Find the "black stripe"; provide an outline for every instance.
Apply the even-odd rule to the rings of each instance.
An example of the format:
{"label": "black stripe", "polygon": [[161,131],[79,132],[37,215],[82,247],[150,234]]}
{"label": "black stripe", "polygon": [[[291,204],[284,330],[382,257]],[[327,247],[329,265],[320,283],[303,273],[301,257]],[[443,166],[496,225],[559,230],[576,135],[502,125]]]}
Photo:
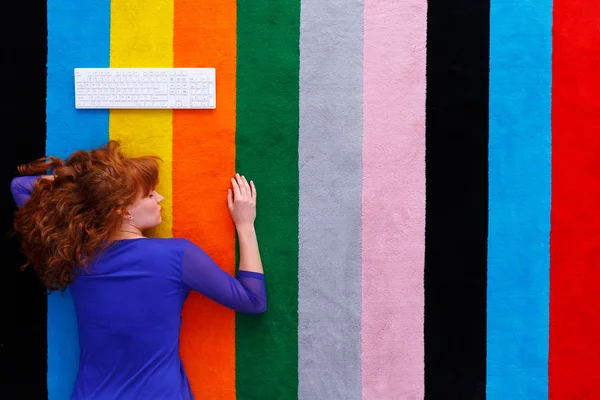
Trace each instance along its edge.
{"label": "black stripe", "polygon": [[0,74],[2,83],[2,103],[0,109],[2,125],[2,145],[0,188],[0,233],[3,246],[0,279],[2,285],[0,306],[2,311],[1,336],[2,381],[4,382],[0,398],[13,399],[47,399],[47,325],[46,321],[47,297],[30,269],[21,273],[18,268],[25,260],[12,233],[13,218],[15,207],[9,188],[10,182],[16,174],[16,165],[44,156],[46,131],[45,118],[47,40],[46,1],[22,1],[2,0],[0,4],[1,25],[4,39],[1,52]]}
{"label": "black stripe", "polygon": [[484,399],[486,380],[486,305],[488,202],[488,105],[489,79],[489,0],[431,0],[428,4],[426,135],[426,243],[425,268],[425,399]]}

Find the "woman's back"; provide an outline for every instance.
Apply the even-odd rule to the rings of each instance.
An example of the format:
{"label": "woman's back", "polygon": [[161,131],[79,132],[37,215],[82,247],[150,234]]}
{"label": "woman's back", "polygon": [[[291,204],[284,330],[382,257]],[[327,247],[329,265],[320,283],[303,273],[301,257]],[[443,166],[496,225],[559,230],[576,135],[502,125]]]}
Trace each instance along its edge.
{"label": "woman's back", "polygon": [[71,285],[77,317],[80,340],[80,365],[72,399],[110,398],[192,399],[190,387],[179,356],[179,338],[182,306],[190,290],[194,290],[236,311],[246,313],[263,313],[266,308],[266,292],[263,274],[238,270],[237,279],[220,269],[202,249],[186,239],[139,238],[116,241],[88,266],[87,270],[78,273]]}
{"label": "woman's back", "polygon": [[185,399],[190,390],[179,356],[179,337],[182,307],[189,290],[184,285],[181,278],[182,260],[187,241],[180,239],[146,239],[121,240],[115,243],[75,278],[71,286],[77,317],[80,339],[80,367],[73,393],[73,399],[110,398]]}

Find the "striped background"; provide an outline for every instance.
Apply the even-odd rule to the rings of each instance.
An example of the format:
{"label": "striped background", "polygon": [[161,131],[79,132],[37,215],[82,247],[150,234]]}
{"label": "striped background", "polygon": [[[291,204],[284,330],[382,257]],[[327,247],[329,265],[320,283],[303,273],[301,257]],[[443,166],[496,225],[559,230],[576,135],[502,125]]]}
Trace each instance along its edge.
{"label": "striped background", "polygon": [[[190,295],[183,312],[181,352],[194,392],[201,399],[548,399],[600,399],[598,345],[600,212],[596,205],[600,192],[600,86],[598,54],[600,7],[584,0],[477,0],[281,0],[276,2],[220,0],[49,0],[45,2],[3,2],[1,12],[8,34],[22,39],[5,42],[2,70],[8,101],[1,110],[10,151],[1,159],[3,175],[2,230],[9,231],[14,209],[7,186],[18,164],[46,154],[64,156],[77,149],[99,146],[109,139],[120,139],[129,155],[153,153],[163,157],[160,190],[165,196],[163,225],[153,233],[161,237],[185,236],[202,246],[227,271],[234,274],[237,256],[235,232],[224,203],[229,177],[237,171],[256,180],[259,192],[257,229],[267,276],[270,310],[261,316],[238,315],[198,295]],[[13,238],[5,239],[8,268],[3,269],[2,303],[10,329],[1,329],[7,398],[68,399],[77,369],[78,353],[76,323],[69,291],[45,296],[30,272],[15,272],[23,259]],[[161,110],[74,110],[73,67],[217,67],[217,110]]]}

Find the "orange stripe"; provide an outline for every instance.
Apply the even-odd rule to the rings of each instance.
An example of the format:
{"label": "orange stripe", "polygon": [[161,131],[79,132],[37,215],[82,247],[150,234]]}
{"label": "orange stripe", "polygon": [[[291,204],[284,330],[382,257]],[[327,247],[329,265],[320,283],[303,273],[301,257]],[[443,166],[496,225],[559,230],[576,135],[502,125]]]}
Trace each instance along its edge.
{"label": "orange stripe", "polygon": [[[175,0],[174,21],[174,67],[215,67],[217,75],[217,108],[213,110],[174,110],[173,117],[173,206],[174,236],[188,238],[204,249],[226,271],[233,274],[235,269],[235,239],[234,228],[226,206],[226,192],[235,169],[236,5],[235,0]],[[224,399],[235,399],[235,317],[233,312],[196,293],[191,293],[184,306],[181,339],[181,356],[194,393],[197,398]]]}

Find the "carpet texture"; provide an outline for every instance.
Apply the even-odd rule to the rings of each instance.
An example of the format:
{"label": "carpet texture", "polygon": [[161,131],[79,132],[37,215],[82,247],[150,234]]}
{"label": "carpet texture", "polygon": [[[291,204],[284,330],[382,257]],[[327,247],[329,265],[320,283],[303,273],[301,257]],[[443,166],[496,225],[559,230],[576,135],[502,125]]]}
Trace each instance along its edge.
{"label": "carpet texture", "polygon": [[[46,154],[63,157],[79,149],[88,149],[100,146],[108,141],[108,111],[103,109],[80,114],[74,107],[74,82],[73,69],[76,65],[83,67],[108,67],[110,51],[110,6],[104,1],[94,0],[81,7],[77,0],[48,0],[48,46],[46,126]],[[47,382],[49,399],[68,399],[75,380],[79,359],[77,324],[70,289],[63,293],[53,292],[48,298],[48,331],[47,335],[48,347],[48,369]]]}
{"label": "carpet texture", "polygon": [[[190,295],[183,308],[180,351],[196,399],[288,400],[539,399],[599,399],[597,358],[598,254],[597,189],[600,185],[598,99],[598,7],[584,1],[446,0],[284,0],[275,2],[222,0],[104,1],[50,0],[29,5],[8,2],[2,5],[3,26],[13,36],[22,31],[28,37],[10,42],[0,65],[11,101],[2,108],[11,153],[3,157],[3,230],[10,231],[14,209],[8,188],[17,164],[45,155],[63,156],[119,139],[128,155],[152,153],[162,157],[159,191],[165,196],[162,225],[152,236],[186,237],[205,249],[227,273],[234,274],[239,256],[234,228],[225,203],[229,179],[236,171],[254,180],[258,189],[257,229],[266,275],[268,310],[264,315],[239,315],[195,293]],[[78,366],[77,324],[70,291],[45,296],[30,271],[17,273],[22,260],[16,239],[5,240],[8,267],[2,305],[9,322],[3,325],[0,350],[5,364],[1,398],[65,400],[70,397]],[[80,110],[74,109],[73,67],[215,67],[217,71],[217,108],[213,110]],[[25,71],[35,77],[21,84]],[[25,108],[23,93],[31,96]]]}
{"label": "carpet texture", "polygon": [[268,311],[265,315],[255,316],[238,314],[236,318],[236,374],[237,398],[245,400],[265,398],[282,399],[297,397],[298,387],[298,199],[299,61],[300,0],[282,0],[277,2],[237,2],[237,94],[236,123],[236,171],[254,180],[257,185],[258,214],[256,228],[266,275]]}
{"label": "carpet texture", "polygon": [[46,112],[47,8],[46,2],[1,2],[0,7],[0,18],[4,17],[0,28],[5,37],[15,37],[20,39],[5,41],[1,51],[0,69],[4,96],[12,100],[3,103],[0,112],[3,123],[3,153],[0,159],[0,244],[3,258],[0,278],[3,288],[0,292],[0,311],[2,318],[0,333],[0,399],[45,399],[47,395],[46,377],[47,373],[47,297],[31,269],[24,272],[19,272],[19,266],[25,262],[25,257],[19,250],[19,243],[13,232],[13,214],[16,207],[11,195],[10,183],[16,173],[16,165],[44,156],[46,135]]}
{"label": "carpet texture", "polygon": [[549,399],[589,399],[600,398],[600,386],[598,382],[600,367],[597,361],[600,357],[600,325],[597,311],[600,307],[600,293],[598,289],[600,278],[600,209],[598,205],[600,190],[599,168],[600,138],[600,100],[597,94],[600,88],[598,43],[600,43],[600,8],[595,2],[558,0],[554,2],[552,122],[553,141],[552,146],[552,198],[550,264],[550,320]]}
{"label": "carpet texture", "polygon": [[[111,0],[110,5],[110,68],[139,67],[173,67],[173,0],[152,0],[141,2],[133,2],[126,0]],[[162,224],[155,230],[154,235],[162,237],[172,237],[172,165],[172,110],[110,110],[109,123],[109,139],[121,141],[125,155],[132,156],[147,154],[155,154],[163,160],[160,167],[160,179],[157,190],[164,198],[162,204]]]}
{"label": "carpet texture", "polygon": [[[216,94],[218,108],[205,112],[185,110],[173,110],[173,194],[175,201],[173,211],[173,232],[175,236],[188,238],[200,246],[226,271],[233,274],[235,267],[235,238],[233,222],[225,205],[227,189],[235,172],[236,98],[236,1],[213,0],[200,2],[190,0],[175,2],[173,50],[175,67],[215,67],[218,72]],[[201,394],[206,398],[235,399],[235,313],[202,296],[191,293],[184,307],[181,338],[181,354],[192,388],[202,388]]]}
{"label": "carpet texture", "polygon": [[487,316],[487,398],[491,400],[524,400],[548,398],[548,357],[549,279],[551,160],[551,103],[552,1],[536,1],[537,8],[518,1],[491,0],[490,25],[489,206]]}
{"label": "carpet texture", "polygon": [[422,0],[398,1],[366,0],[364,14],[364,90],[362,224],[362,331],[362,395],[364,399],[390,399],[398,396],[408,399],[422,398],[424,394],[424,308],[425,184],[425,119],[427,2]]}
{"label": "carpet texture", "polygon": [[363,99],[363,0],[341,0],[326,2],[319,0],[303,0],[301,4],[300,20],[299,135],[299,184],[298,365],[298,398],[331,399],[361,399],[361,220]]}
{"label": "carpet texture", "polygon": [[458,1],[432,0],[428,3],[427,25],[426,150],[426,223],[424,288],[425,296],[424,319],[425,390],[427,399],[445,399],[450,394],[457,399],[483,399],[486,391],[486,302],[488,211],[488,129],[489,69],[489,1]]}

